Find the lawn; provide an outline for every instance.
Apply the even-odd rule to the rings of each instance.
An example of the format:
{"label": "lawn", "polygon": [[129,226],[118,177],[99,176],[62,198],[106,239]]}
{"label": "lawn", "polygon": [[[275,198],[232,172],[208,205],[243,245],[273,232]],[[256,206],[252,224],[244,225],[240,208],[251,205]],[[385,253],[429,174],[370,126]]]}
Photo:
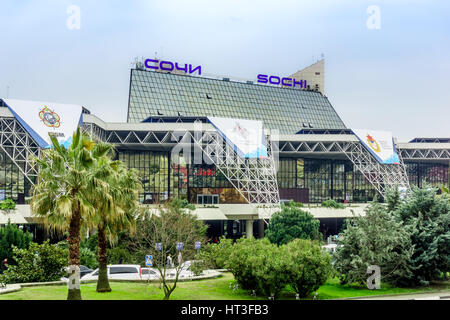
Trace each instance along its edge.
{"label": "lawn", "polygon": [[[175,291],[171,296],[171,300],[259,300],[266,299],[266,297],[252,297],[247,291],[240,289],[233,291],[229,286],[233,280],[233,276],[229,273],[224,273],[223,277],[213,279],[184,282],[179,282]],[[96,283],[82,284],[82,299],[87,300],[161,300],[163,297],[162,289],[159,289],[159,284],[155,283],[148,284],[144,283],[111,282],[112,293],[96,293]],[[394,288],[382,285],[382,288],[378,290],[370,290],[366,288],[351,286],[340,286],[338,279],[329,279],[326,284],[319,288],[317,299],[331,299],[373,295],[401,293],[423,292],[450,289],[449,283],[434,286],[418,288]],[[0,295],[0,300],[65,300],[67,297],[67,287],[62,285],[57,286],[25,287],[21,291]],[[287,289],[281,293],[280,299],[295,299],[295,292]]]}

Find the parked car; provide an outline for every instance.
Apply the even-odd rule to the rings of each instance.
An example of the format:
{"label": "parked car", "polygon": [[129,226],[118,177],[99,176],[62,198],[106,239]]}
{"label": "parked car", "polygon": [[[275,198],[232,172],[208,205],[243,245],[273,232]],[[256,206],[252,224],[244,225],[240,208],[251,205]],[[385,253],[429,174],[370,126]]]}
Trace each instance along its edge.
{"label": "parked car", "polygon": [[160,274],[158,270],[153,268],[141,268],[141,271],[142,279],[146,280],[151,279],[156,279],[160,278]]}
{"label": "parked car", "polygon": [[82,277],[88,274],[93,272],[95,270],[93,270],[86,266],[82,265],[80,265],[80,278],[84,278]]}
{"label": "parked car", "polygon": [[[84,276],[93,272],[95,270],[93,270],[86,266],[82,265],[80,265],[80,279],[84,277]],[[68,280],[68,276],[67,277],[63,277],[60,279],[64,281]],[[69,271],[69,267],[65,268],[67,275]]]}
{"label": "parked car", "polygon": [[[138,265],[120,264],[115,265],[108,265],[107,268],[108,279],[129,280],[141,280],[142,276],[141,267]],[[98,280],[98,273],[99,269],[97,269],[83,277],[83,280]]]}

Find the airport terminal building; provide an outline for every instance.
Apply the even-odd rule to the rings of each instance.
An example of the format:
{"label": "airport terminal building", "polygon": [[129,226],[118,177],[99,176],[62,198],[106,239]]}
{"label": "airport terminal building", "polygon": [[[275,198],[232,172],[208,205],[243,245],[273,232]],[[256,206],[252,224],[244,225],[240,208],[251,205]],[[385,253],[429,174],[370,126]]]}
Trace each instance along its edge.
{"label": "airport terminal building", "polygon": [[[195,214],[210,225],[208,233],[211,237],[224,235],[234,238],[246,235],[262,236],[270,214],[262,213],[269,207],[275,211],[280,202],[292,199],[306,204],[305,209],[320,219],[322,230],[327,234],[336,234],[344,218],[352,216],[350,209],[330,210],[317,205],[328,199],[351,204],[354,212],[361,212],[377,193],[383,196],[387,188],[397,185],[407,188],[428,184],[436,187],[449,186],[450,138],[416,138],[408,142],[401,142],[393,138],[393,147],[399,159],[393,164],[380,164],[356,133],[345,125],[323,92],[323,60],[287,78],[258,75],[258,81],[234,81],[229,78],[216,78],[189,74],[191,67],[176,71],[177,64],[167,61],[149,60],[154,64],[139,63],[131,70],[127,122],[119,123],[106,122],[90,112],[88,107],[79,106],[82,114],[80,124],[84,131],[96,139],[112,143],[116,146],[116,157],[141,173],[144,192],[139,196],[142,203],[154,206],[174,197],[181,197],[196,205]],[[30,188],[36,181],[36,170],[30,160],[30,156],[37,156],[44,147],[33,129],[19,112],[20,100],[0,99],[0,199],[11,198],[18,203],[18,211],[12,217],[0,212],[0,224],[5,224],[8,218],[38,234],[39,222],[31,214],[29,208]],[[250,159],[241,155],[215,119],[231,119],[233,127],[239,119],[263,123],[263,140],[267,147],[267,157]],[[52,115],[52,104],[46,103]]]}

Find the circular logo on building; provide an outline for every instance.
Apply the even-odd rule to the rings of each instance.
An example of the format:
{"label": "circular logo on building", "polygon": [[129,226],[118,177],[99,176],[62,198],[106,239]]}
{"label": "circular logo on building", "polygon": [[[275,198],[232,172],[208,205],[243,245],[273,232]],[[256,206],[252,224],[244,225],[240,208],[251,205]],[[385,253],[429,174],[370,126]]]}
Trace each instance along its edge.
{"label": "circular logo on building", "polygon": [[41,120],[46,126],[56,128],[60,127],[60,116],[55,112],[46,106],[44,106],[44,108],[40,111],[38,115]]}
{"label": "circular logo on building", "polygon": [[370,146],[373,151],[377,152],[377,153],[381,151],[378,143],[373,137],[368,134],[367,137],[367,142],[369,146]]}

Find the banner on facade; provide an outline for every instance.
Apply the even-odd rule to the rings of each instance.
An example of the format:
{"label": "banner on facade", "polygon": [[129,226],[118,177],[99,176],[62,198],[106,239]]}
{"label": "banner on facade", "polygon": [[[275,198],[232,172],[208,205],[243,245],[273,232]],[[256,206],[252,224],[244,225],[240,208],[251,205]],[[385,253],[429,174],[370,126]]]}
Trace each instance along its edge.
{"label": "banner on facade", "polygon": [[361,129],[351,129],[367,150],[382,164],[399,164],[400,162],[399,157],[394,145],[393,140],[392,133],[387,131],[380,131]]}
{"label": "banner on facade", "polygon": [[41,148],[47,148],[51,146],[51,142],[49,134],[55,136],[58,140],[60,144],[68,148],[72,141],[72,136],[77,127],[82,124],[82,105],[65,104],[48,102],[27,101],[12,99],[2,99],[14,116],[33,138],[38,143]]}
{"label": "banner on facade", "polygon": [[239,156],[246,158],[264,158],[268,157],[267,147],[262,121],[256,120],[237,119],[231,118],[209,117],[207,118],[230,146],[232,146]]}

